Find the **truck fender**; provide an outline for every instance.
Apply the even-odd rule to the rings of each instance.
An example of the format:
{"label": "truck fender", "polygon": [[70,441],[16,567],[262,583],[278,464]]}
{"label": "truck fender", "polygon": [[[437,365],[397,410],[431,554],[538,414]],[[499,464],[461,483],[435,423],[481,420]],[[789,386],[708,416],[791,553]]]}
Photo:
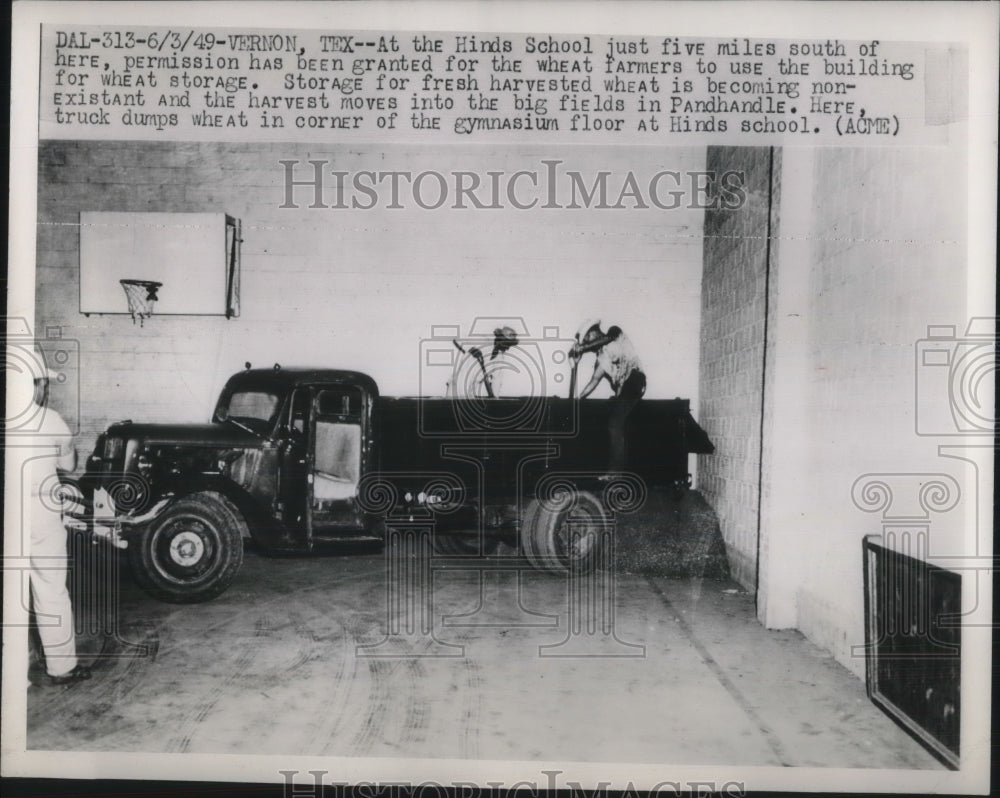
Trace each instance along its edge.
{"label": "truck fender", "polygon": [[197,480],[187,480],[177,483],[172,490],[172,501],[177,501],[194,493],[211,492],[217,492],[233,503],[245,521],[243,537],[252,537],[252,528],[257,518],[264,518],[268,516],[267,508],[261,507],[260,503],[250,494],[238,485],[230,480],[220,476],[214,477],[199,474]]}

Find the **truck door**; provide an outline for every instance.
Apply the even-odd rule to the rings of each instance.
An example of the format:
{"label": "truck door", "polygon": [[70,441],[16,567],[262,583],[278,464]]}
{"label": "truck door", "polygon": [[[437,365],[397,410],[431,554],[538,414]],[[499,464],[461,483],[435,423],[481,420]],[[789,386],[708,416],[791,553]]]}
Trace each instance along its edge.
{"label": "truck door", "polygon": [[367,467],[368,454],[366,445],[368,417],[365,392],[357,385],[314,386],[309,424],[307,508],[309,540],[350,536],[363,532],[364,520],[358,501],[358,484]]}
{"label": "truck door", "polygon": [[308,463],[309,418],[312,401],[312,389],[307,386],[295,387],[289,406],[289,417],[286,423],[287,433],[279,448],[280,454],[279,485],[278,493],[280,515],[295,546],[307,545],[308,540],[308,486],[310,470]]}

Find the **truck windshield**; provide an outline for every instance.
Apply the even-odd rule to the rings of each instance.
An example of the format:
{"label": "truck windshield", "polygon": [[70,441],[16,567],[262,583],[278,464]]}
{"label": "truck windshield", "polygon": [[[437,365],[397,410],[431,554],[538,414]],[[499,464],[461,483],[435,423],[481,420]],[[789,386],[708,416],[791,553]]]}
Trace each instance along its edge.
{"label": "truck windshield", "polygon": [[232,394],[228,403],[228,407],[220,408],[217,417],[219,421],[232,420],[249,426],[256,431],[264,431],[273,421],[278,405],[279,400],[277,395],[268,392],[256,391],[240,391]]}

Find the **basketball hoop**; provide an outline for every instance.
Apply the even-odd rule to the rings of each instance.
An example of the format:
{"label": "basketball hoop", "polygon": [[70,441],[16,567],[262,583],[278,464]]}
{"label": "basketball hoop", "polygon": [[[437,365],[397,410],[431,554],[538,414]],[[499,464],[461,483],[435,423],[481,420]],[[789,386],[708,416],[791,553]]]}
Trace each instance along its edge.
{"label": "basketball hoop", "polygon": [[129,310],[134,324],[137,316],[142,327],[144,319],[152,315],[153,305],[157,300],[157,290],[162,286],[161,282],[133,279],[121,279],[120,282],[126,294]]}

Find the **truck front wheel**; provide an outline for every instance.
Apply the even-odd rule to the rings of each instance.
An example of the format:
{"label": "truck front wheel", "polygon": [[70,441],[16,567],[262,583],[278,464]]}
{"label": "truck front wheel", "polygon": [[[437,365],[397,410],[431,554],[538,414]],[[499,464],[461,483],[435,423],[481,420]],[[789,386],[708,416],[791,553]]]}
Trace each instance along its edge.
{"label": "truck front wheel", "polygon": [[565,490],[546,500],[532,499],[525,510],[521,527],[521,545],[525,556],[536,569],[557,573],[573,572],[584,573],[591,571],[599,562],[607,535],[612,531],[611,519],[600,500],[590,492],[577,490]]}
{"label": "truck front wheel", "polygon": [[227,589],[235,577],[243,561],[243,538],[247,531],[246,521],[233,503],[219,492],[199,492],[178,500],[156,519],[136,538],[129,541],[128,556],[132,572],[138,584],[153,597],[172,603],[196,603],[215,598]]}

